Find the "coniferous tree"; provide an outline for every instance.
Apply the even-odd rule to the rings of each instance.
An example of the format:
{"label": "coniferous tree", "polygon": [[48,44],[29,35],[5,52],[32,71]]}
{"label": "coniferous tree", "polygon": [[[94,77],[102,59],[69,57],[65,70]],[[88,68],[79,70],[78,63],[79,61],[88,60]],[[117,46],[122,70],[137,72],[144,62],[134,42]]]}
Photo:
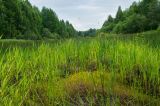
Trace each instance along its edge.
{"label": "coniferous tree", "polygon": [[121,21],[123,18],[123,10],[122,12],[121,6],[119,6],[116,16],[116,21]]}
{"label": "coniferous tree", "polygon": [[57,26],[59,25],[59,21],[57,16],[54,11],[45,7],[43,7],[42,12],[42,20],[43,26],[44,28],[48,28],[52,33],[56,33],[58,29]]}

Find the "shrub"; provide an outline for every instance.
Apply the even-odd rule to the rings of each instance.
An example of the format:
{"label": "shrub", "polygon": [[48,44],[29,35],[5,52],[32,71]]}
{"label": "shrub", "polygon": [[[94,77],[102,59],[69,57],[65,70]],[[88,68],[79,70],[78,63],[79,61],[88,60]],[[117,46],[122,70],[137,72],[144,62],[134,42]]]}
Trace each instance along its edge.
{"label": "shrub", "polygon": [[42,37],[44,38],[55,39],[59,37],[60,36],[56,33],[51,33],[49,29],[48,28],[44,28],[42,32]]}
{"label": "shrub", "polygon": [[77,105],[95,105],[99,106],[105,103],[104,102],[104,101],[107,95],[107,93],[98,82],[93,82],[91,79],[91,74],[87,72],[81,72],[83,73],[79,73],[72,76],[67,79],[65,83],[65,86],[68,97],[65,99],[68,101],[72,104]]}
{"label": "shrub", "polygon": [[114,27],[115,27],[116,24],[112,23],[109,24],[105,26],[100,30],[103,32],[112,32]]}
{"label": "shrub", "polygon": [[145,16],[137,14],[134,14],[132,15],[125,20],[126,21],[121,21],[114,27],[113,32],[118,33],[132,33],[141,32],[145,31],[147,24],[147,18]]}
{"label": "shrub", "polygon": [[158,26],[157,30],[160,31],[160,24],[159,27]]}
{"label": "shrub", "polygon": [[[36,40],[40,39],[39,34],[31,31],[29,30],[25,32],[22,38],[23,39],[25,39]],[[20,38],[21,38],[21,37],[20,36]]]}
{"label": "shrub", "polygon": [[42,33],[42,37],[45,37],[43,38],[47,37],[52,36],[52,34],[49,30],[48,28],[43,28]]}
{"label": "shrub", "polygon": [[113,29],[113,32],[118,33],[123,33],[124,31],[125,28],[126,30],[125,26],[127,25],[124,25],[124,22],[120,22],[117,24],[116,25]]}
{"label": "shrub", "polygon": [[[89,73],[91,72],[80,72],[80,73],[72,75],[68,78],[67,78],[62,82],[64,83],[60,82],[57,85],[58,92],[63,92],[63,94],[65,90],[66,93],[62,95],[61,96],[61,101],[66,101],[65,103],[68,105],[84,105],[86,106],[91,105],[96,106],[109,105],[110,103],[122,105],[133,105],[133,104],[137,105],[141,105],[145,102],[146,102],[147,97],[141,98],[143,97],[139,98],[139,96],[143,96],[143,94],[137,94],[136,91],[134,91],[121,84],[119,84],[113,81],[110,74],[106,73],[96,72]],[[61,91],[59,91],[59,88],[62,88]]]}

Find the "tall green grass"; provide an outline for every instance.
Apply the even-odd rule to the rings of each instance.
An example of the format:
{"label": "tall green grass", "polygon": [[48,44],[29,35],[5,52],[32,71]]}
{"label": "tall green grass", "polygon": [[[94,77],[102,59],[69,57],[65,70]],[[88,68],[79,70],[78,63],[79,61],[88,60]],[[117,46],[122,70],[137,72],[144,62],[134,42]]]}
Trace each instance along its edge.
{"label": "tall green grass", "polygon": [[46,43],[47,42],[38,42],[40,43],[30,41],[29,46],[26,45],[29,43],[18,43],[17,46],[7,47],[8,43],[6,45],[6,41],[1,42],[0,65],[0,105],[5,106],[41,106],[49,106],[49,105],[53,106],[90,105],[96,106],[111,105],[158,105],[160,97],[160,51],[158,43],[151,44],[142,34],[143,40],[137,35],[131,38],[119,37],[104,37],[71,39]]}

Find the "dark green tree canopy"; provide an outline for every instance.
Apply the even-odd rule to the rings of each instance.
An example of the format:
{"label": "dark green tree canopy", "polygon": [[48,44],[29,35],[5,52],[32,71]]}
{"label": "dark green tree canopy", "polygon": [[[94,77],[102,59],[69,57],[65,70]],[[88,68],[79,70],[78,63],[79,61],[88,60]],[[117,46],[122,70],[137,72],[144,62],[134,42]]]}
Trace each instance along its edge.
{"label": "dark green tree canopy", "polygon": [[76,34],[76,31],[72,25],[68,22],[66,22],[66,23],[59,20],[58,17],[54,11],[45,7],[44,7],[41,12],[37,7],[31,5],[31,3],[27,0],[0,0],[0,35],[1,37],[6,39],[7,38],[12,39],[10,38],[25,39],[39,39],[49,37],[49,38],[53,38],[72,37]]}
{"label": "dark green tree canopy", "polygon": [[105,26],[113,22],[114,22],[114,20],[111,15],[109,15],[107,20],[104,22],[103,26]]}
{"label": "dark green tree canopy", "polygon": [[123,13],[121,7],[122,6],[119,6],[116,16],[116,21],[119,21],[123,19]]}
{"label": "dark green tree canopy", "polygon": [[78,35],[82,37],[86,37],[90,36],[91,37],[96,35],[97,30],[95,29],[91,29],[93,28],[90,29],[86,31],[80,31],[79,30]]}
{"label": "dark green tree canopy", "polygon": [[55,12],[51,9],[49,9],[45,7],[44,6],[41,13],[42,13],[43,26],[44,28],[48,28],[52,33],[55,33],[57,30],[59,22],[59,20]]}
{"label": "dark green tree canopy", "polygon": [[121,33],[134,33],[141,32],[149,30],[153,30],[157,29],[160,24],[160,1],[158,0],[143,0],[139,2],[133,2],[133,4],[129,8],[124,11],[122,11],[121,7],[119,7],[115,18],[112,19],[110,15],[107,21],[106,20],[101,30],[103,32]]}

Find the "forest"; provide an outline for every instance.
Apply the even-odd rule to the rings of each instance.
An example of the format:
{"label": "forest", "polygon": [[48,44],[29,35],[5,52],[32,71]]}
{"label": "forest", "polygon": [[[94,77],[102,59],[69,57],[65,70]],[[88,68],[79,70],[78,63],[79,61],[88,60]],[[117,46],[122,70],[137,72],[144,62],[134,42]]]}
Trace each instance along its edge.
{"label": "forest", "polygon": [[156,0],[143,0],[140,2],[134,2],[130,7],[130,8],[123,11],[122,11],[121,7],[119,7],[115,18],[114,18],[110,15],[103,25],[102,29],[101,30],[102,32],[119,33],[135,33],[142,32],[150,30],[155,30],[159,27],[160,23],[160,1]]}
{"label": "forest", "polygon": [[[27,0],[16,0],[12,1],[8,0],[0,0],[0,32],[2,39],[31,39],[33,40],[45,38],[55,39],[56,38],[67,38],[81,36],[91,35],[92,36],[96,35],[96,31],[95,29],[91,29],[86,32],[80,32],[76,31],[72,24],[68,21],[60,20],[56,14],[53,10],[45,7],[40,11],[36,6],[32,6],[30,2]],[[133,4],[127,9],[123,11],[122,10],[120,6],[119,7],[116,16],[114,18],[110,15],[103,25],[99,32],[116,33],[135,33],[142,32],[159,28],[160,20],[160,1],[156,0],[143,0],[140,2],[133,2]]]}
{"label": "forest", "polygon": [[63,20],[59,20],[58,17],[55,12],[51,9],[44,7],[43,8],[41,11],[36,7],[31,5],[31,3],[27,0],[0,0],[0,21],[0,35],[2,38],[3,39],[31,39],[33,40],[45,38],[51,38],[49,39],[56,38],[65,38],[72,37],[78,35],[75,33],[77,33],[72,24],[67,21],[66,22]]}

